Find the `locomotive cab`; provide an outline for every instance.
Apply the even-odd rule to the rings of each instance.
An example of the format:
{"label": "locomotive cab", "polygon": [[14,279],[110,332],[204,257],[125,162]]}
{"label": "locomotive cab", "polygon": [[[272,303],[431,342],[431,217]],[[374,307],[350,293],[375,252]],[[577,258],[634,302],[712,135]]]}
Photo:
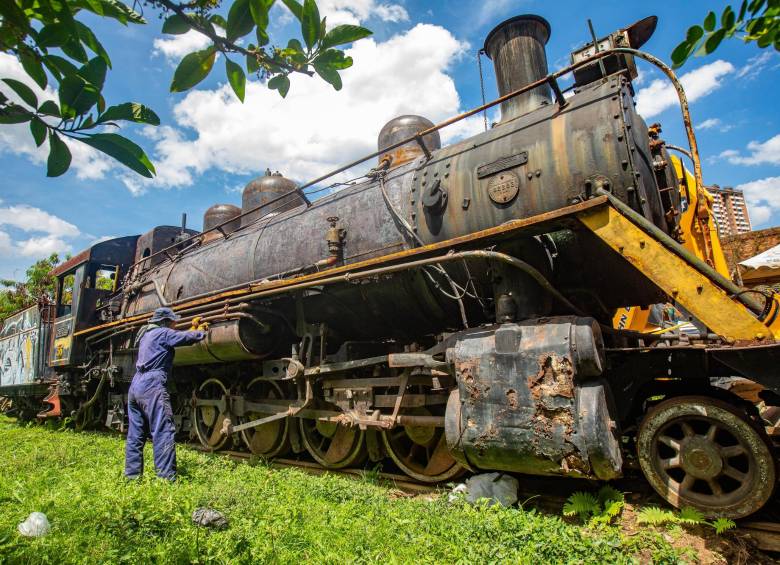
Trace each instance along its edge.
{"label": "locomotive cab", "polygon": [[51,274],[57,278],[56,313],[53,342],[49,358],[51,367],[69,366],[83,361],[84,346],[75,334],[80,330],[95,325],[99,320],[99,311],[106,303],[108,298],[116,292],[120,280],[132,263],[138,236],[129,236],[101,242],[81,252],[53,270]]}

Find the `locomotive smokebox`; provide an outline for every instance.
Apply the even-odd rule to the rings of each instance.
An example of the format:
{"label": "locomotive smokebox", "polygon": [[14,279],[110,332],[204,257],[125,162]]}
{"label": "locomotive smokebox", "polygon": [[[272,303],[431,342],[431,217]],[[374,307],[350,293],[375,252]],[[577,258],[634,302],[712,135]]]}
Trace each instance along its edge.
{"label": "locomotive smokebox", "polygon": [[[487,36],[484,47],[484,51],[494,64],[499,95],[503,96],[545,77],[548,73],[545,45],[550,37],[550,25],[544,18],[534,15],[521,15],[509,19],[496,26]],[[501,122],[506,122],[534,110],[550,102],[550,86],[545,84],[501,103]]]}

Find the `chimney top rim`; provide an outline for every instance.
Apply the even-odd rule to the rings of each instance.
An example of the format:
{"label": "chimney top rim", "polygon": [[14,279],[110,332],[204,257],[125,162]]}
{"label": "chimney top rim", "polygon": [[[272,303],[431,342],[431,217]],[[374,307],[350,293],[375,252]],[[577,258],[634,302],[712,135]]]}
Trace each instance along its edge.
{"label": "chimney top rim", "polygon": [[490,41],[499,30],[508,24],[518,21],[526,20],[527,21],[534,21],[543,25],[547,33],[544,40],[544,44],[548,43],[551,33],[551,27],[549,22],[541,16],[534,14],[522,14],[506,19],[498,24],[487,34],[482,51],[490,58],[488,47]]}

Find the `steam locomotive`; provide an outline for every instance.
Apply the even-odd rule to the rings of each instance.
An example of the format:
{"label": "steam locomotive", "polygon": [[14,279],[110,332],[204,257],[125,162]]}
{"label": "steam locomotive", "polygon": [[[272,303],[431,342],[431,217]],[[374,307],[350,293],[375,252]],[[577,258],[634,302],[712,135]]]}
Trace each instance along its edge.
{"label": "steam locomotive", "polygon": [[[312,202],[296,183],[271,171],[246,185],[240,207],[219,203],[205,213],[202,232],[169,226],[96,244],[54,269],[59,285],[54,313],[42,323],[50,334],[47,366],[24,382],[3,383],[0,394],[29,409],[47,387],[45,417],[71,416],[81,425],[98,424],[124,431],[126,392],[134,372],[135,336],[157,306],[169,306],[182,315],[180,327],[209,322],[206,341],[177,349],[171,386],[177,427],[211,451],[237,444],[266,459],[299,453],[332,470],[383,459],[417,481],[436,483],[477,469],[610,480],[638,466],[655,489],[672,504],[694,506],[709,516],[742,517],[765,505],[773,493],[777,472],[776,450],[754,403],[713,385],[713,377],[742,376],[757,383],[763,403],[777,405],[779,390],[771,302],[758,309],[741,293],[719,292],[729,287],[680,251],[678,218],[684,201],[665,146],[654,138],[634,106],[635,51],[654,33],[654,16],[588,44],[572,54],[573,85],[565,93],[547,67],[545,48],[551,28],[541,16],[522,15],[503,22],[487,35],[483,52],[495,63],[502,120],[487,131],[442,148],[437,126],[417,115],[394,118],[380,131],[375,165],[361,180]],[[611,328],[617,308],[688,300],[707,323],[708,309],[696,305],[712,289],[712,312],[725,303],[747,313],[751,344],[717,329],[694,336],[637,334]],[[671,291],[663,279],[681,275],[672,258],[704,279],[685,278]],[[645,234],[611,246],[630,226]],[[629,258],[644,251],[656,253],[646,262]]]}

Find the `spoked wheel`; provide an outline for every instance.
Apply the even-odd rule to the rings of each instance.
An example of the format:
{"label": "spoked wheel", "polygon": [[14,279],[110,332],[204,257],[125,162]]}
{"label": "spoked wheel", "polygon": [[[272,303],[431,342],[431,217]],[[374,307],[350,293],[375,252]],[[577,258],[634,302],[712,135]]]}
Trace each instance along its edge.
{"label": "spoked wheel", "polygon": [[226,387],[219,379],[213,378],[203,382],[195,392],[193,417],[196,434],[204,447],[212,451],[216,451],[224,446],[230,436],[222,435],[223,424],[227,416],[225,397],[229,394]]}
{"label": "spoked wheel", "polygon": [[367,454],[365,439],[365,433],[357,427],[352,427],[324,421],[308,419],[299,419],[302,439],[307,451],[319,464],[328,469],[339,469],[354,465],[360,465],[365,461]]}
{"label": "spoked wheel", "polygon": [[[464,470],[461,465],[457,463],[448,450],[444,432],[444,428],[439,428],[427,426],[400,426],[382,432],[383,442],[387,453],[404,473],[421,482],[432,483],[440,482],[453,478]],[[431,412],[426,408],[421,407],[407,410],[402,413],[411,415],[432,416]]]}
{"label": "spoked wheel", "polygon": [[771,496],[775,485],[776,473],[772,452],[761,430],[748,420],[747,414],[725,402],[707,397],[690,396],[669,399],[659,404],[649,411],[640,425],[637,446],[641,468],[653,488],[671,504],[677,507],[691,506],[699,510],[708,517],[740,518],[755,512],[765,504]]}
{"label": "spoked wheel", "polygon": [[[253,454],[268,458],[279,456],[287,452],[290,446],[289,439],[289,418],[284,418],[253,428],[246,429],[241,431],[241,436],[244,443]],[[257,378],[250,382],[246,389],[245,394],[247,401],[261,403],[266,400],[284,398],[284,394],[278,384],[261,378]],[[270,416],[271,414],[251,411],[247,411],[244,416],[238,418],[239,423],[244,423]]]}

